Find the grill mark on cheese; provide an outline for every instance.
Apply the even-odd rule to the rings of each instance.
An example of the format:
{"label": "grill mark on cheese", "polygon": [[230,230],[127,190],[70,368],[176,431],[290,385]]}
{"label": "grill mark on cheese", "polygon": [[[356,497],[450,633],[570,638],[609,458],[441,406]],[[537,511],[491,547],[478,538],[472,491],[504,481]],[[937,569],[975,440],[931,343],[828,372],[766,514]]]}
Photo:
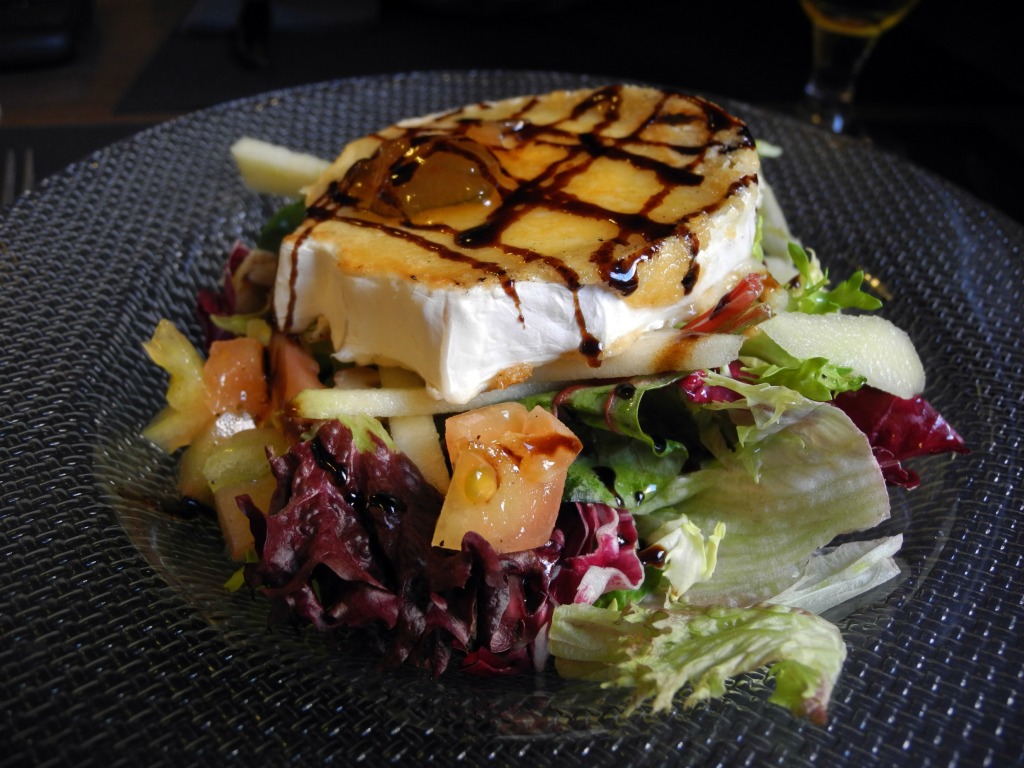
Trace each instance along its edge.
{"label": "grill mark on cheese", "polygon": [[381,222],[349,216],[341,216],[334,219],[357,226],[374,228],[414,244],[443,258],[461,263],[475,270],[497,278],[508,296],[514,300],[518,309],[519,299],[515,289],[515,279],[509,276],[508,271],[496,263],[476,259],[460,251],[450,249],[442,244],[403,229],[397,229]]}
{"label": "grill mark on cheese", "polygon": [[[317,203],[307,209],[307,215],[318,222],[328,220],[342,221],[355,226],[374,228],[390,236],[405,240],[433,253],[439,257],[463,264],[472,269],[497,278],[508,296],[513,300],[518,312],[520,305],[519,297],[515,290],[515,280],[508,275],[508,271],[496,263],[478,259],[464,252],[448,248],[442,244],[402,228],[398,228],[382,222],[358,216],[343,214],[339,212],[350,205],[350,199],[341,192],[337,181],[330,183],[327,191]],[[298,246],[315,226],[315,224],[304,230],[292,251],[293,257],[297,252]],[[296,272],[293,261],[292,277],[293,281]],[[291,293],[293,298],[295,293],[293,284]]]}
{"label": "grill mark on cheese", "polygon": [[[545,208],[585,219],[612,223],[616,233],[596,246],[589,257],[603,283],[624,296],[632,295],[641,285],[641,265],[656,258],[666,238],[677,235],[686,246],[690,263],[678,281],[685,296],[693,290],[700,272],[696,257],[701,248],[700,224],[758,178],[750,173],[735,181],[713,201],[671,222],[657,222],[651,216],[678,187],[699,187],[706,179],[696,169],[712,149],[725,154],[754,147],[746,126],[717,106],[698,98],[663,92],[631,132],[620,136],[609,135],[623,120],[623,85],[595,89],[573,106],[563,118],[549,125],[529,121],[531,112],[543,105],[538,97],[529,98],[514,112],[499,119],[514,141],[542,143],[566,152],[532,179],[520,180],[511,188],[466,145],[468,132],[486,125],[488,104],[475,105],[485,115],[458,117],[470,108],[454,109],[422,124],[394,128],[377,134],[383,148],[390,141],[405,140],[410,148],[424,148],[422,156],[394,162],[387,168],[390,187],[375,192],[382,204],[401,209],[401,201],[396,194],[429,159],[446,152],[472,163],[481,179],[499,195],[501,204],[490,209],[484,223],[461,231],[443,224],[414,224],[406,214],[391,221],[365,215],[366,202],[348,193],[345,183],[352,174],[331,182],[324,193],[307,208],[310,221],[292,241],[292,266],[286,326],[293,321],[298,248],[321,222],[332,220],[374,229],[418,246],[441,258],[498,281],[523,319],[514,275],[498,263],[471,256],[471,251],[497,247],[520,258],[526,264],[541,262],[571,293],[581,340],[579,350],[599,366],[602,343],[588,331],[578,297],[583,282],[576,268],[555,256],[502,242],[503,235],[529,212]],[[585,174],[601,158],[626,164],[657,179],[660,188],[646,199],[635,213],[623,213],[581,199],[567,190],[572,180]],[[707,141],[692,147],[644,137],[645,132],[663,126],[694,126],[701,128],[707,132]],[[629,150],[638,145],[671,150],[676,156],[693,159],[679,166]],[[596,111],[601,115],[586,134],[564,127]],[[700,112],[664,112],[673,97],[695,105]],[[440,232],[452,239],[454,248],[415,232],[415,230]],[[438,126],[455,119],[455,125]]]}

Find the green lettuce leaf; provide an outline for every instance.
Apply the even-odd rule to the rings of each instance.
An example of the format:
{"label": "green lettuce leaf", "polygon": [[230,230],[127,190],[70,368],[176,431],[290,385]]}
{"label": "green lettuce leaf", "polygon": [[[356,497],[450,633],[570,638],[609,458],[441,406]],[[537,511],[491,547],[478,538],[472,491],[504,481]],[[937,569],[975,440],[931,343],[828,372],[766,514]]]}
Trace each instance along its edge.
{"label": "green lettuce leaf", "polygon": [[807,563],[800,578],[781,593],[772,597],[769,602],[821,614],[880,585],[893,581],[901,572],[894,556],[902,546],[902,534],[864,541],[854,541],[827,548],[815,554]]}
{"label": "green lettuce leaf", "polygon": [[[620,508],[634,507],[679,474],[686,457],[685,451],[675,450],[663,455],[656,454],[643,442],[594,430],[586,442],[587,449],[569,467],[564,493],[565,500],[592,503],[603,503]],[[578,437],[581,430],[575,429]]]}
{"label": "green lettuce leaf", "polygon": [[554,407],[587,446],[570,470],[565,497],[569,501],[595,501],[631,508],[644,547],[665,544],[666,565],[657,594],[663,600],[685,599],[696,604],[752,605],[780,593],[801,578],[811,556],[838,536],[870,529],[889,516],[889,500],[883,477],[866,437],[839,408],[810,399],[787,387],[743,382],[721,374],[708,373],[703,383],[719,394],[701,403],[692,402],[678,387],[682,374],[631,380],[626,391],[622,384],[580,388],[535,399]]}
{"label": "green lettuce leaf", "polygon": [[266,222],[260,232],[257,243],[259,248],[276,253],[280,250],[281,243],[286,236],[294,232],[304,221],[306,214],[305,200],[299,199],[286,204],[273,214]]}
{"label": "green lettuce leaf", "polygon": [[686,434],[690,420],[674,384],[680,379],[680,373],[638,378],[631,381],[575,388],[563,393],[545,393],[523,400],[528,409],[538,404],[557,414],[584,443],[585,450],[570,467],[563,496],[566,501],[603,503],[622,508],[634,507],[678,475],[689,457],[689,450],[682,437]]}
{"label": "green lettuce leaf", "polygon": [[380,421],[373,417],[349,414],[337,417],[351,432],[353,443],[358,451],[364,453],[370,453],[376,450],[376,444],[375,439],[383,443],[388,450],[393,452],[397,450],[389,433]]}
{"label": "green lettuce leaf", "polygon": [[813,400],[830,401],[840,392],[857,390],[865,384],[865,378],[852,373],[852,368],[834,365],[823,357],[800,359],[791,355],[764,333],[755,333],[746,339],[741,350],[744,372],[754,377],[757,382],[790,388]]}
{"label": "green lettuce leaf", "polygon": [[[723,522],[727,532],[717,547],[717,566],[710,580],[694,583],[685,596],[691,602],[701,604],[751,605],[776,595],[797,581],[811,555],[840,535],[870,529],[889,516],[889,500],[884,480],[866,438],[842,411],[830,405],[813,402],[786,388],[746,384],[712,373],[707,382],[734,390],[744,398],[731,402],[710,403],[702,408],[706,419],[701,433],[707,445],[716,445],[715,458],[696,470],[678,476],[652,498],[632,511],[641,529],[684,516],[704,532]],[[733,417],[728,422],[710,417],[716,412]],[[644,515],[654,516],[654,521],[641,521]]]}
{"label": "green lettuce leaf", "polygon": [[742,608],[715,607],[703,609],[680,606],[651,610],[633,606],[623,611],[580,604],[556,607],[549,632],[549,647],[556,660],[556,668],[563,677],[601,682],[607,685],[634,689],[630,712],[649,699],[655,712],[670,708],[677,693],[686,687],[690,691],[683,703],[684,708],[725,694],[728,679],[767,666],[775,688],[769,700],[821,725],[825,722],[829,700],[847,653],[839,630],[829,622],[802,611],[771,605]]}
{"label": "green lettuce leaf", "polygon": [[680,599],[695,583],[708,581],[712,577],[717,564],[718,549],[726,531],[726,526],[719,522],[706,538],[701,529],[684,515],[665,517],[654,515],[644,515],[634,518],[641,540],[645,542],[647,550],[656,550],[661,552],[661,570],[665,599],[670,602]]}

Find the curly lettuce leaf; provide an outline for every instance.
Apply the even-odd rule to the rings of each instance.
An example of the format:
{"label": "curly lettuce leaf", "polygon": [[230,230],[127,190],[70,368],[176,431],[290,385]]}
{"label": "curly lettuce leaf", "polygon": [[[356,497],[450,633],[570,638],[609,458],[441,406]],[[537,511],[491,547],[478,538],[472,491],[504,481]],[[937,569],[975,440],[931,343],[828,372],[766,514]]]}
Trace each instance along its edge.
{"label": "curly lettuce leaf", "polygon": [[690,690],[683,703],[684,708],[726,694],[728,679],[767,666],[775,688],[769,700],[819,724],[825,724],[830,696],[847,653],[839,630],[832,624],[804,611],[771,605],[742,608],[715,607],[703,609],[680,606],[650,610],[633,605],[624,611],[579,604],[555,608],[548,640],[559,674],[565,677],[600,682],[610,686],[633,688],[629,713],[649,699],[655,712],[669,709],[679,690]]}
{"label": "curly lettuce leaf", "polygon": [[811,314],[817,314],[849,309],[874,310],[879,308],[883,305],[880,300],[862,290],[864,275],[863,271],[857,271],[846,280],[829,290],[829,279],[827,270],[823,270],[816,258],[810,257],[801,245],[791,241],[788,245],[788,253],[799,276],[789,287],[790,298],[789,307],[790,311],[799,311]]}
{"label": "curly lettuce leaf", "polygon": [[[742,381],[719,373],[649,377],[624,384],[584,387],[540,398],[586,433],[587,450],[576,463],[566,487],[568,501],[596,501],[632,509],[645,547],[653,547],[665,537],[664,555],[677,564],[662,573],[658,595],[670,600],[682,597],[704,604],[750,605],[780,592],[799,579],[809,558],[838,535],[867,530],[888,517],[889,503],[882,475],[866,437],[843,412],[829,404],[812,401],[790,388]],[[644,409],[656,409],[657,421]]]}

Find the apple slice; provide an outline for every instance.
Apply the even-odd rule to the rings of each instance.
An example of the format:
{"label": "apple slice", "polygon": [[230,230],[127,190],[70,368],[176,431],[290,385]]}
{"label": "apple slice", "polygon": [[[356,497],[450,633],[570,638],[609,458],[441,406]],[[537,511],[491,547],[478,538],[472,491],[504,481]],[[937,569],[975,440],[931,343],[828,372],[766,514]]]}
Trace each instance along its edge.
{"label": "apple slice", "polygon": [[790,354],[801,359],[822,357],[837,365],[849,367],[854,373],[864,377],[868,385],[901,398],[909,398],[923,391],[925,384],[925,370],[911,339],[904,331],[884,318],[874,315],[847,315],[836,313],[814,315],[786,311],[762,323],[757,328]]}
{"label": "apple slice", "polygon": [[298,197],[304,188],[313,184],[330,165],[328,161],[309,154],[300,153],[282,146],[249,137],[244,137],[237,140],[230,149],[243,180],[250,188],[259,193]]}
{"label": "apple slice", "polygon": [[240,431],[222,440],[210,450],[202,469],[212,494],[228,557],[234,560],[242,560],[254,547],[248,519],[237,505],[237,496],[248,494],[258,509],[267,510],[277,485],[267,457],[268,446],[279,456],[288,450],[288,443],[281,433],[271,428],[253,428]]}

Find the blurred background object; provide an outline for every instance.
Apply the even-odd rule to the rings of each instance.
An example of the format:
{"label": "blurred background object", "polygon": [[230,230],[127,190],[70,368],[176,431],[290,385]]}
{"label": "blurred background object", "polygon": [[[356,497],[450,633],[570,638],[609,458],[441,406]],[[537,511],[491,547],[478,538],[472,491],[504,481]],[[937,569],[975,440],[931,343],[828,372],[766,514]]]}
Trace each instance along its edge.
{"label": "blurred background object", "polygon": [[883,34],[900,22],[919,0],[798,0],[811,22],[812,40],[811,71],[798,109],[806,113],[812,122],[836,133],[856,134],[860,126],[853,120],[856,84],[860,73]]}
{"label": "blurred background object", "polygon": [[[108,143],[160,121],[229,100],[302,83],[368,74],[451,69],[532,69],[587,73],[618,80],[646,81],[708,95],[729,98],[796,115],[811,62],[811,24],[797,1],[733,4],[605,0],[263,0],[143,0],[92,0],[90,17],[69,59],[31,64],[0,63],[0,149],[34,144],[38,179]],[[1024,198],[1014,187],[1024,176],[1024,149],[1018,135],[1024,112],[1024,77],[1005,8],[994,0],[980,0],[967,8],[953,0],[922,0],[902,22],[888,31],[859,73],[855,110],[866,139],[954,182],[1018,220],[1024,222]],[[43,3],[50,0],[0,0],[0,6]]]}
{"label": "blurred background object", "polygon": [[92,11],[92,0],[0,0],[0,67],[59,63],[72,58],[76,53],[82,36],[87,33]]}

